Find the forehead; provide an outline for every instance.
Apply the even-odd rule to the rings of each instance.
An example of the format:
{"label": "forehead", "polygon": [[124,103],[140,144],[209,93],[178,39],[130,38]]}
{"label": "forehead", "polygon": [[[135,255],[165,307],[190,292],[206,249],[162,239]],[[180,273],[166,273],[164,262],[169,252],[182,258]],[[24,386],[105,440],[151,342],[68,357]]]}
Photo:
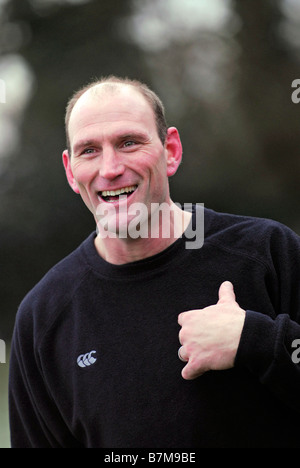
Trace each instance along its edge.
{"label": "forehead", "polygon": [[85,131],[99,131],[100,129],[115,128],[126,125],[135,126],[147,128],[149,132],[156,129],[156,125],[154,112],[150,104],[142,94],[132,86],[118,84],[114,86],[107,84],[102,84],[94,87],[89,90],[77,101],[71,114],[69,125],[70,140]]}

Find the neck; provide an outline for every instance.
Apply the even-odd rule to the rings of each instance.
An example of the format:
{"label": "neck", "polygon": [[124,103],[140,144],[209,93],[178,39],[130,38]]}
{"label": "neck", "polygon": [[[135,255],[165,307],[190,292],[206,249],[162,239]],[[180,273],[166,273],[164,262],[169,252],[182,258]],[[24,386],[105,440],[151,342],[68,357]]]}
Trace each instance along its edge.
{"label": "neck", "polygon": [[185,231],[191,219],[192,214],[181,209],[171,201],[170,208],[171,216],[158,216],[158,225],[148,222],[147,236],[134,238],[129,236],[125,238],[119,237],[101,236],[99,233],[95,240],[95,246],[100,256],[108,262],[117,265],[129,263],[143,259],[154,255],[164,250],[177,240]]}

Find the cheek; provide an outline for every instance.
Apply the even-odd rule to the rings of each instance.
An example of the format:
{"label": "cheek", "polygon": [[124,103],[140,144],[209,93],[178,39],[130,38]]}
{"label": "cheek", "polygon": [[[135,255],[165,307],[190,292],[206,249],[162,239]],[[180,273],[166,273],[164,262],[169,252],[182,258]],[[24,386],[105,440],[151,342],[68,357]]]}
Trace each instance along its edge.
{"label": "cheek", "polygon": [[164,151],[160,151],[153,152],[144,152],[140,153],[139,158],[135,159],[135,163],[133,166],[138,172],[154,176],[163,178],[167,176],[167,165]]}
{"label": "cheek", "polygon": [[73,168],[73,171],[74,177],[78,185],[84,186],[88,184],[92,180],[94,176],[93,177],[94,172],[92,166],[88,164],[75,164]]}
{"label": "cheek", "polygon": [[78,188],[78,192],[82,199],[84,203],[91,212],[94,213],[97,207],[98,201],[95,196],[92,192],[91,188],[91,183],[94,178],[94,173],[90,165],[86,164],[74,165],[73,172],[74,177],[76,181],[76,184]]}
{"label": "cheek", "polygon": [[95,196],[90,188],[90,183],[92,179],[90,172],[86,168],[80,167],[82,168],[76,170],[74,175],[78,189],[78,192],[82,200],[88,209],[94,214],[96,211],[98,204],[98,200]]}
{"label": "cheek", "polygon": [[159,202],[163,200],[164,201],[167,194],[168,188],[168,184],[167,167],[165,161],[160,158],[156,162],[156,163],[152,165],[147,167],[147,172],[145,178],[147,182],[147,185],[150,196],[154,202]]}

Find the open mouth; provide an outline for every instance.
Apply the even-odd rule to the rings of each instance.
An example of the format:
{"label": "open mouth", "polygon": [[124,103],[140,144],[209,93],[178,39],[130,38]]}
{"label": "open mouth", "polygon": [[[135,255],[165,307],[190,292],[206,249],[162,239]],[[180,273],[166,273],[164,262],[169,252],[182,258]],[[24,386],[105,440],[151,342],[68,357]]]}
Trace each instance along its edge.
{"label": "open mouth", "polygon": [[124,196],[128,197],[132,195],[135,191],[137,189],[137,185],[133,185],[135,186],[130,186],[122,188],[115,190],[110,190],[102,191],[98,192],[98,195],[101,200],[107,203],[112,203],[118,201],[121,196],[124,197]]}

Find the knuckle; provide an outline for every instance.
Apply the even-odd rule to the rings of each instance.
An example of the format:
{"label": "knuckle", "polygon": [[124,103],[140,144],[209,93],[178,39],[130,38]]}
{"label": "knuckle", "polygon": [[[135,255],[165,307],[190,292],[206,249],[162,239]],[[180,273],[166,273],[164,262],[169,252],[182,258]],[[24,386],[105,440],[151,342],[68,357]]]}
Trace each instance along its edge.
{"label": "knuckle", "polygon": [[179,333],[179,340],[183,345],[183,343],[186,339],[186,333],[184,329],[181,329]]}

